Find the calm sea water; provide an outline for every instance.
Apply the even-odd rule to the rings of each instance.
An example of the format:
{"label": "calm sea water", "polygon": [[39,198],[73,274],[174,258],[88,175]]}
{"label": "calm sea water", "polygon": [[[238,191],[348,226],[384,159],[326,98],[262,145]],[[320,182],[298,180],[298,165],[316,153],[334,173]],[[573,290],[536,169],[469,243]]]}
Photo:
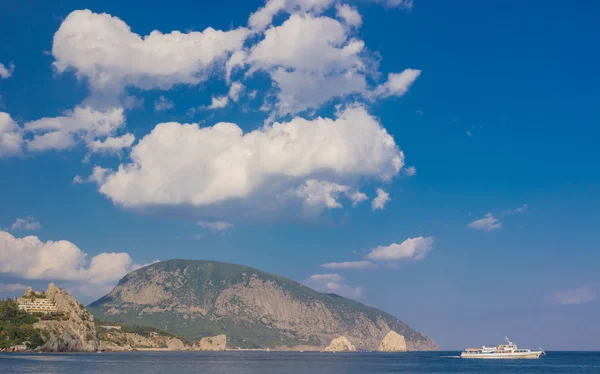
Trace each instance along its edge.
{"label": "calm sea water", "polygon": [[210,353],[206,352],[137,352],[131,353],[55,354],[0,354],[0,373],[125,373],[129,374],[146,373],[171,373],[269,374],[280,373],[302,374],[315,373],[341,373],[345,374],[374,373],[570,373],[600,373],[600,352],[552,352],[538,360],[467,360],[458,358],[459,352],[423,352],[392,354],[378,353],[363,353],[349,354],[337,353],[227,352]]}

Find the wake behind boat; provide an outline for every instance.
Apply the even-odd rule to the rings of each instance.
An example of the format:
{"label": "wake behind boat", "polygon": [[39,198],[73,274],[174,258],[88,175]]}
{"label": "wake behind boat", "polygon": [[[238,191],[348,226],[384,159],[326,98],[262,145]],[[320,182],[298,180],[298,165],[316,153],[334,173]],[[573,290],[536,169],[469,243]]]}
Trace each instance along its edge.
{"label": "wake behind boat", "polygon": [[518,349],[515,343],[511,342],[508,337],[504,337],[507,343],[502,345],[492,346],[485,345],[480,348],[468,348],[463,352],[461,354],[461,358],[493,359],[538,359],[543,353],[545,356],[545,352],[541,349],[537,351],[533,351],[529,349]]}

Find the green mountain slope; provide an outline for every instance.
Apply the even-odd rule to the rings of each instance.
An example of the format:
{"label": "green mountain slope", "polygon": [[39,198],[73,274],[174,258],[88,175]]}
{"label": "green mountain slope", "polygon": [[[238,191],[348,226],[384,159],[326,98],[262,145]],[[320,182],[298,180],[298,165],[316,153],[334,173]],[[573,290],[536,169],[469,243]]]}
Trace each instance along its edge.
{"label": "green mountain slope", "polygon": [[126,323],[131,325],[148,326],[163,329],[192,340],[223,333],[227,335],[229,347],[262,348],[289,347],[301,345],[324,347],[333,338],[344,335],[359,349],[375,350],[386,333],[392,330],[404,336],[409,350],[428,350],[437,349],[437,345],[426,336],[414,330],[393,316],[376,309],[334,294],[323,294],[292,280],[245,266],[208,261],[171,260],[153,264],[126,275],[110,293],[89,305],[88,309],[99,319]]}

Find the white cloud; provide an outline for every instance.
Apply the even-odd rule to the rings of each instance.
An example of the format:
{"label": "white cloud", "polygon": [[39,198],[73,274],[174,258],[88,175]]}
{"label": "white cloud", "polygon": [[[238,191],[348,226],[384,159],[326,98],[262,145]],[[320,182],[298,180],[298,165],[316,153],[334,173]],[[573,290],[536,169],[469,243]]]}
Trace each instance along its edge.
{"label": "white cloud", "polygon": [[131,134],[127,133],[119,137],[110,137],[103,140],[96,140],[88,144],[88,148],[91,152],[96,153],[103,153],[112,154],[116,153],[120,151],[124,148],[128,148],[132,145],[135,140],[135,136]]}
{"label": "white cloud", "polygon": [[0,158],[18,155],[22,153],[23,134],[21,129],[8,113],[0,112]]}
{"label": "white cloud", "polygon": [[385,6],[394,8],[395,7],[403,8],[409,10],[411,10],[414,6],[414,0],[373,0],[374,2],[382,4]]}
{"label": "white cloud", "polygon": [[28,131],[35,133],[33,139],[27,141],[27,147],[29,151],[61,150],[73,147],[77,140],[81,140],[88,144],[92,143],[99,138],[105,138],[115,134],[117,130],[123,126],[125,121],[123,108],[112,108],[102,111],[96,110],[89,106],[77,106],[74,110],[65,112],[64,116],[54,117],[48,117],[25,123],[24,128]]}
{"label": "white cloud", "polygon": [[317,212],[321,211],[325,208],[333,209],[338,208],[342,208],[342,204],[338,200],[339,196],[343,194],[352,200],[354,206],[367,199],[366,195],[358,191],[354,191],[348,186],[330,182],[311,179],[293,191],[293,194],[303,199],[305,208],[310,210],[313,209]]}
{"label": "white cloud", "polygon": [[380,246],[372,250],[366,257],[366,258],[374,260],[399,260],[408,259],[419,260],[424,258],[433,247],[434,240],[433,237],[425,237],[427,238],[421,237],[411,238],[407,239],[400,244],[393,243],[388,246]]}
{"label": "white cloud", "polygon": [[488,232],[496,229],[500,229],[502,227],[502,223],[497,219],[493,217],[492,213],[487,213],[484,217],[478,220],[472,222],[468,224],[468,227],[473,229],[482,230]]}
{"label": "white cloud", "polygon": [[76,175],[73,179],[72,183],[73,182],[75,184],[82,184],[87,182],[87,180],[79,175]]}
{"label": "white cloud", "polygon": [[226,81],[229,82],[231,78],[232,71],[236,68],[245,66],[245,61],[247,57],[247,53],[242,50],[238,50],[240,51],[235,51],[227,61],[225,66],[226,74]]}
{"label": "white cloud", "polygon": [[375,97],[401,96],[405,94],[411,86],[421,74],[421,70],[411,69],[406,69],[400,73],[389,73],[387,82],[377,87],[377,89],[373,91],[372,95]]}
{"label": "white cloud", "polygon": [[316,275],[311,275],[308,280],[315,281],[323,281],[340,282],[345,279],[340,275],[338,274],[314,274]]}
{"label": "white cloud", "polygon": [[366,200],[368,200],[368,196],[364,193],[357,191],[349,195],[349,196],[353,203],[352,205],[355,206]]}
{"label": "white cloud", "polygon": [[24,292],[27,286],[22,284],[16,283],[18,284],[0,284],[0,292],[15,292],[20,291]]}
{"label": "white cloud", "polygon": [[373,262],[362,260],[364,261],[337,262],[332,262],[319,265],[324,268],[331,269],[372,269],[377,267]]}
{"label": "white cloud", "polygon": [[92,174],[86,178],[79,176],[81,175],[76,175],[73,180],[73,184],[94,183],[104,183],[109,172],[109,170],[98,166],[95,166],[93,169]]}
{"label": "white cloud", "polygon": [[41,226],[39,222],[35,221],[35,219],[33,216],[29,216],[25,218],[17,218],[16,220],[12,225],[11,229],[12,231],[21,230],[37,230],[41,229]]}
{"label": "white cloud", "polygon": [[[264,39],[252,48],[247,60],[251,66],[250,73],[259,69],[267,71],[279,89],[276,107],[279,114],[295,113],[311,108],[315,108],[335,97],[341,97],[354,92],[361,93],[368,89],[363,71],[368,62],[360,55],[364,47],[364,42],[349,37],[347,28],[337,20],[327,17],[317,17],[307,14],[292,14],[282,25],[266,29]],[[288,40],[295,40],[290,44]]]}
{"label": "white cloud", "polygon": [[376,191],[376,196],[372,201],[372,210],[384,209],[385,205],[390,199],[389,194],[379,187]]}
{"label": "white cloud", "polygon": [[345,21],[346,25],[358,27],[362,24],[362,18],[356,9],[356,8],[350,6],[346,4],[339,4],[336,6],[337,16]]}
{"label": "white cloud", "polygon": [[158,99],[154,101],[154,105],[155,111],[162,111],[174,108],[174,106],[173,101],[170,100],[161,95]]}
{"label": "white cloud", "polygon": [[227,96],[215,97],[214,95],[212,98],[211,104],[206,108],[213,109],[218,109],[223,108],[228,105],[229,99]]}
{"label": "white cloud", "polygon": [[[407,69],[400,73],[389,74],[387,82],[374,88],[369,87],[367,78],[375,79],[378,75],[376,58],[370,57],[363,41],[354,37],[363,20],[356,9],[346,4],[336,4],[336,15],[342,22],[330,17],[320,16],[323,12],[333,6],[335,2],[331,0],[269,0],[265,6],[250,16],[249,25],[255,31],[264,30],[264,38],[251,47],[248,54],[238,54],[228,65],[228,73],[236,66],[251,65],[247,75],[251,75],[256,70],[267,71],[277,88],[276,93],[277,99],[274,108],[279,115],[291,114],[317,108],[334,99],[356,94],[371,100],[391,96],[402,96],[422,72],[416,69]],[[282,24],[267,28],[271,23],[274,15],[283,11],[291,14]],[[380,2],[392,7],[412,8],[412,1],[389,0]]]}
{"label": "white cloud", "polygon": [[505,211],[504,214],[506,215],[510,215],[515,214],[522,213],[528,209],[528,204],[525,204],[512,210]]}
{"label": "white cloud", "polygon": [[550,298],[550,302],[554,304],[563,305],[583,304],[593,302],[597,300],[597,293],[593,286],[585,286],[568,290],[557,291],[552,294]]}
{"label": "white cloud", "polygon": [[255,12],[251,14],[248,21],[248,25],[255,31],[261,31],[271,24],[273,17],[283,10],[289,13],[299,12],[302,13],[309,12],[317,14],[330,7],[334,0],[267,0],[265,6],[259,9]]}
{"label": "white cloud", "polygon": [[[158,125],[131,149],[131,163],[120,165],[117,171],[109,171],[98,190],[116,203],[129,207],[153,205],[187,205],[202,207],[228,202],[228,209],[233,204],[245,204],[261,211],[273,209],[294,197],[304,203],[308,194],[302,198],[295,192],[313,178],[317,180],[320,188],[325,181],[331,183],[330,195],[341,188],[332,185],[348,186],[353,195],[359,179],[367,178],[387,180],[397,175],[404,164],[404,155],[384,128],[363,107],[353,106],[340,111],[335,119],[317,118],[311,121],[297,117],[286,123],[277,123],[244,134],[237,125],[230,123],[219,123],[211,127],[200,127],[195,124],[164,123]],[[335,207],[336,203],[321,194],[323,206]],[[353,201],[365,199],[356,195]]]}
{"label": "white cloud", "polygon": [[213,231],[225,231],[234,227],[235,226],[231,223],[224,221],[199,221],[198,220],[197,225],[203,228],[212,230]]}
{"label": "white cloud", "polygon": [[168,89],[177,84],[196,84],[205,80],[215,62],[226,59],[231,52],[241,49],[249,31],[245,28],[223,31],[208,28],[201,32],[192,31],[184,33],[177,31],[164,34],[157,30],[152,31],[149,35],[143,36],[133,33],[128,25],[120,19],[105,13],[100,14],[85,10],[75,10],[65,19],[54,36],[52,53],[56,60],[53,65],[59,73],[72,69],[79,78],[87,78],[94,91],[121,92],[124,87],[133,86],[143,89]]}
{"label": "white cloud", "polygon": [[72,281],[92,291],[94,296],[100,296],[115,285],[125,274],[139,267],[133,263],[128,253],[101,253],[89,259],[87,254],[79,249],[76,245],[66,240],[41,242],[36,236],[29,236],[22,238],[17,238],[7,232],[0,232],[0,273],[19,277],[23,279],[32,280]]}
{"label": "white cloud", "polygon": [[358,298],[362,295],[363,291],[362,287],[354,287],[349,285],[344,282],[345,280],[340,274],[314,274],[308,278],[305,282],[308,286],[312,287],[321,292],[333,293],[352,298]]}
{"label": "white cloud", "polygon": [[244,86],[240,83],[239,82],[235,82],[231,84],[231,86],[228,95],[234,102],[238,102],[240,94],[243,90]]}
{"label": "white cloud", "polygon": [[7,67],[1,63],[0,64],[0,78],[4,78],[5,79],[11,77],[14,70],[14,63],[11,62]]}
{"label": "white cloud", "polygon": [[348,71],[343,74],[329,74],[318,71],[289,70],[284,68],[278,68],[271,72],[271,78],[275,81],[280,90],[277,95],[278,100],[276,104],[276,109],[279,114],[297,113],[310,108],[318,108],[323,104],[336,97],[342,97],[354,93],[360,93],[366,90],[366,83],[363,75]]}
{"label": "white cloud", "polygon": [[411,167],[406,167],[404,170],[406,175],[409,176],[415,176],[416,174],[416,168],[413,166],[409,166]]}

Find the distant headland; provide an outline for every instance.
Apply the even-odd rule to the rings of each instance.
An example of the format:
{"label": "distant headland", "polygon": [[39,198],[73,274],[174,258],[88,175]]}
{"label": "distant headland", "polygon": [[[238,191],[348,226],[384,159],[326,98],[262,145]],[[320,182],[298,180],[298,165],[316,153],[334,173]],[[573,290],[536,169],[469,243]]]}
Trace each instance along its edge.
{"label": "distant headland", "polygon": [[[127,274],[112,291],[86,308],[65,291],[51,283],[44,292],[36,292],[29,288],[16,300],[4,300],[0,306],[0,335],[9,337],[0,345],[0,350],[83,351],[187,350],[291,350],[349,352],[358,351],[375,351],[398,352],[420,350],[439,350],[438,346],[427,336],[414,330],[396,318],[384,312],[338,295],[320,293],[295,281],[245,266],[207,261],[170,260],[153,264]],[[25,334],[15,331],[15,324],[23,326]],[[28,340],[18,341],[15,336],[27,336]]]}

